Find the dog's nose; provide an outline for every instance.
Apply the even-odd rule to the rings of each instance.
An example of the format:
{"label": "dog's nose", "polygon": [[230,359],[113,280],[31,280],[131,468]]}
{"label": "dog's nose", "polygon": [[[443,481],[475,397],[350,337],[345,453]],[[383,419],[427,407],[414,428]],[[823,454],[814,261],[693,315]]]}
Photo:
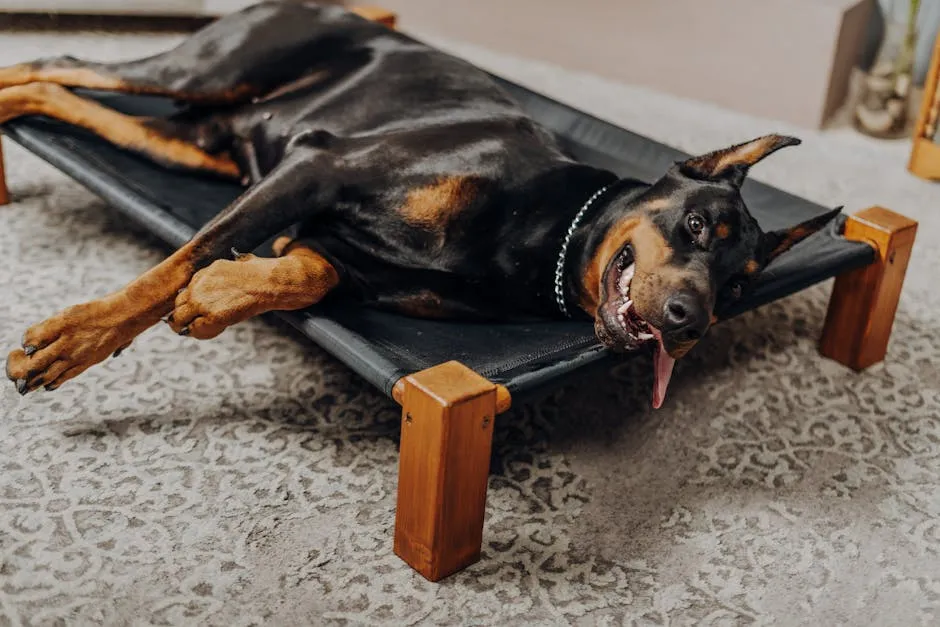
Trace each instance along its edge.
{"label": "dog's nose", "polygon": [[707,330],[710,319],[709,313],[695,294],[687,291],[682,291],[672,295],[667,299],[664,309],[664,325],[662,332],[673,337],[678,341],[698,341]]}

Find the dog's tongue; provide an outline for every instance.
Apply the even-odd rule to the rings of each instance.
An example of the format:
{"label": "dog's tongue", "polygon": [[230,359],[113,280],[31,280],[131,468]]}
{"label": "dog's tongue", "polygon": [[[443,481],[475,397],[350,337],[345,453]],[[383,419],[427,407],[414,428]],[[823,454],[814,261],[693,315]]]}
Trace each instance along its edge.
{"label": "dog's tongue", "polygon": [[653,397],[653,406],[656,410],[661,407],[665,399],[666,392],[671,378],[675,360],[668,353],[665,349],[661,333],[656,329],[650,325],[652,333],[656,337],[657,343],[654,354],[654,374]]}

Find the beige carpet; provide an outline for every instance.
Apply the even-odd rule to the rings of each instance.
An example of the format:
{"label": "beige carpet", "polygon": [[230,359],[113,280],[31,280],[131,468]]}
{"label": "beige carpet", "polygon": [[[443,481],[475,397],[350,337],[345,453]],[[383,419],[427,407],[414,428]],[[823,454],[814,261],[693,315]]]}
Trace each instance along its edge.
{"label": "beige carpet", "polygon": [[[599,625],[644,624],[912,625],[940,623],[940,348],[937,282],[940,187],[914,179],[904,169],[909,145],[868,140],[845,129],[809,132],[462,46],[459,53],[595,114],[690,151],[708,150],[772,131],[798,133],[806,143],[771,158],[754,175],[797,193],[851,211],[881,203],[922,221],[888,361],[860,375],[820,358],[815,349],[830,286],[820,286],[721,326],[679,367],[667,405],[657,413],[649,410],[650,364],[645,358],[626,363],[592,386],[565,389],[535,406],[519,408],[498,421],[482,562],[439,585],[428,584],[391,554],[398,429],[397,408],[320,350],[263,321],[251,321],[207,344],[173,335],[163,328],[146,333],[119,359],[106,362],[58,391],[21,398],[6,384],[0,395],[0,625],[273,625],[346,624]],[[28,325],[67,305],[113,290],[162,258],[156,243],[63,175],[7,144],[8,170],[16,202],[0,209],[0,341],[11,348]],[[0,64],[65,52],[99,58],[140,56],[168,46],[174,36],[0,33]]]}

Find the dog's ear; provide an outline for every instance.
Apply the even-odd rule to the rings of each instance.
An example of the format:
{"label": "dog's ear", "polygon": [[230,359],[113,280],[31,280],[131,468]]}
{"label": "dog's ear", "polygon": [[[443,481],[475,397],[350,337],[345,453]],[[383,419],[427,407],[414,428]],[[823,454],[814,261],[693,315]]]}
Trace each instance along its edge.
{"label": "dog's ear", "polygon": [[768,263],[800,242],[823,228],[840,214],[843,207],[841,206],[788,229],[783,229],[766,233],[762,236],[762,248],[765,253],[765,263]]}
{"label": "dog's ear", "polygon": [[743,182],[750,167],[769,155],[784,147],[801,144],[801,140],[794,137],[772,134],[727,148],[689,159],[679,163],[680,171],[691,178],[729,182],[739,187]]}

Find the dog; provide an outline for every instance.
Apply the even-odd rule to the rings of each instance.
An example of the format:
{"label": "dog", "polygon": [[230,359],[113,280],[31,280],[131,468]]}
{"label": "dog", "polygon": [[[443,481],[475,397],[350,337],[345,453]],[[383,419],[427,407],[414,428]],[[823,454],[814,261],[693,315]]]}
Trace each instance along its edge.
{"label": "dog", "polygon": [[[109,296],[67,308],[26,330],[21,347],[9,353],[5,371],[22,395],[42,387],[52,391],[95,364],[126,349],[138,334],[164,319],[175,333],[205,340],[246,319],[269,311],[306,309],[330,294],[341,294],[364,304],[416,317],[497,321],[575,317],[593,320],[598,341],[618,352],[653,346],[655,378],[652,405],[662,406],[674,362],[696,344],[729,304],[743,296],[770,261],[829,222],[839,209],[787,230],[764,232],[746,208],[739,191],[750,167],[777,150],[801,143],[793,137],[770,135],[673,164],[657,182],[636,182],[576,161],[483,72],[471,65],[338,7],[302,2],[262,2],[209,24],[167,52],[141,60],[100,64],[63,56],[0,69],[0,123],[25,115],[46,115],[84,128],[108,141],[168,167],[196,170],[242,181],[245,192],[163,262]],[[180,113],[162,120],[126,116],[75,93],[71,88],[166,96],[186,105]],[[250,253],[277,234],[273,257]]]}

